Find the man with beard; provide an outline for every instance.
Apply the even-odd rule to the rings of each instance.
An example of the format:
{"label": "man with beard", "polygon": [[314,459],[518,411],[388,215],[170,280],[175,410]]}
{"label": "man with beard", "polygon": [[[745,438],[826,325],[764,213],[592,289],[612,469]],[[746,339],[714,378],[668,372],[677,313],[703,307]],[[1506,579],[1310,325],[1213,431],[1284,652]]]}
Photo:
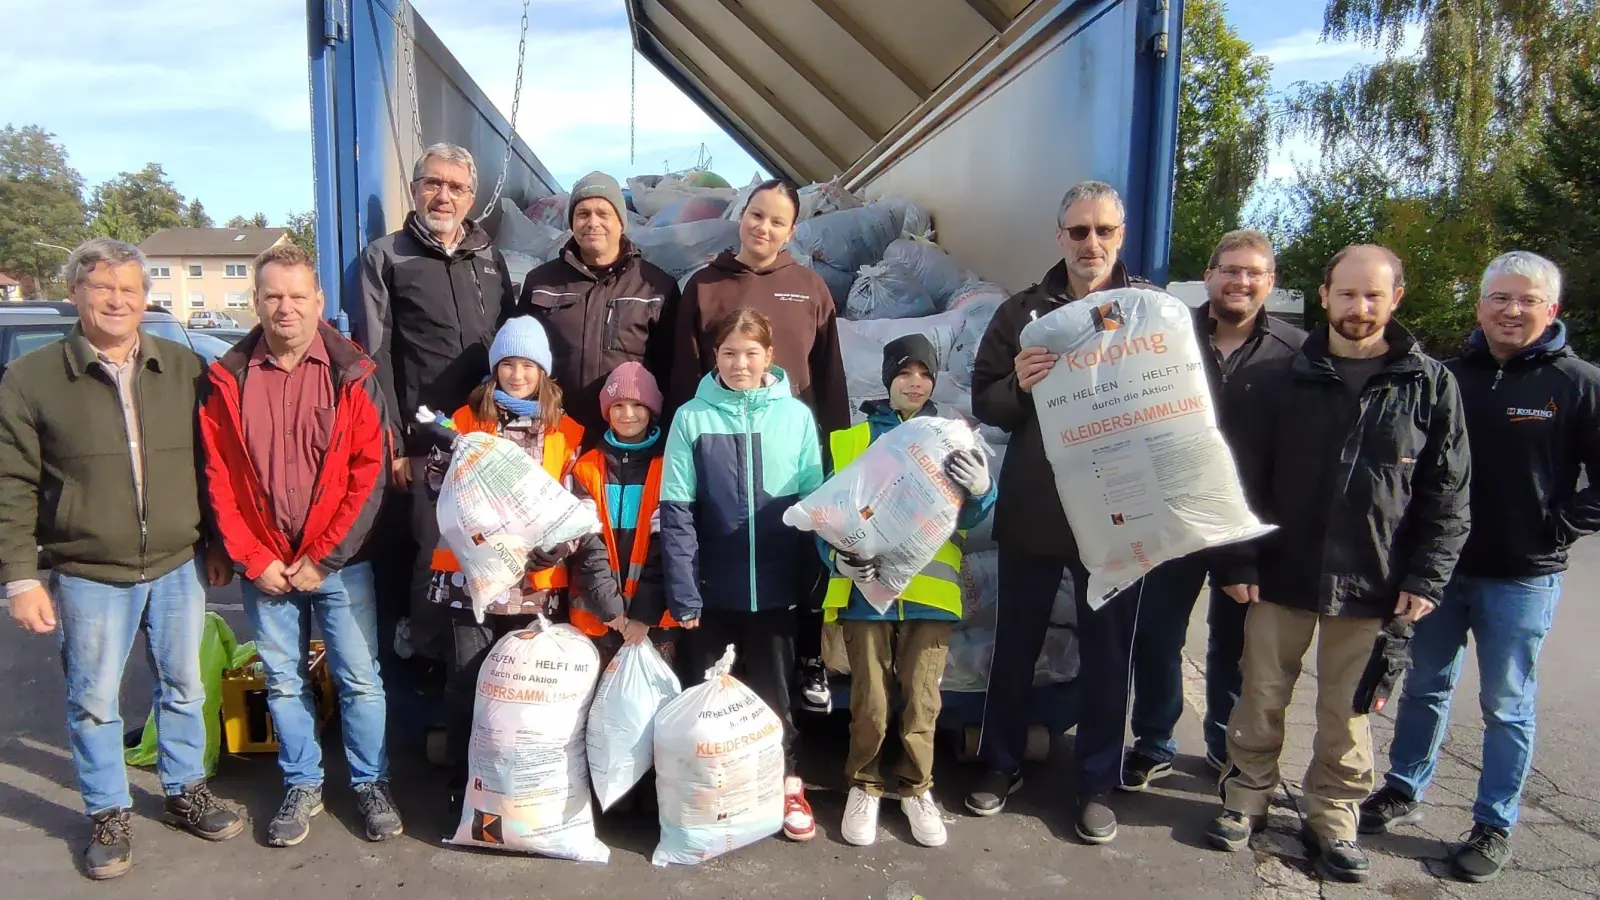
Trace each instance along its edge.
{"label": "man with beard", "polygon": [[[1123,762],[1121,789],[1141,792],[1152,782],[1171,773],[1177,748],[1172,736],[1184,706],[1182,658],[1191,612],[1206,577],[1211,555],[1201,552],[1162,564],[1141,580],[1134,654],[1131,724],[1136,743]],[[1226,383],[1262,366],[1282,366],[1298,353],[1307,336],[1304,331],[1268,315],[1264,306],[1274,287],[1275,259],[1270,241],[1258,231],[1242,230],[1225,234],[1216,246],[1204,275],[1209,300],[1195,310],[1195,328],[1201,338],[1213,403],[1220,409]],[[1208,762],[1220,773],[1226,765],[1226,724],[1240,689],[1240,660],[1243,649],[1244,608],[1228,599],[1214,583],[1209,597],[1204,730]]]}
{"label": "man with beard", "polygon": [[[418,406],[454,411],[489,373],[488,348],[500,323],[510,316],[516,298],[502,253],[492,247],[489,235],[468,217],[476,195],[478,173],[472,155],[461,147],[439,143],[426,149],[414,168],[411,190],[416,212],[409,213],[401,230],[371,242],[363,253],[360,277],[364,316],[354,329],[356,341],[376,361],[378,381],[389,408],[387,418],[395,427],[391,480],[398,488],[411,488],[411,530],[420,550],[411,569],[411,606],[413,613],[437,607],[426,600],[432,550],[439,540],[434,508],[422,471],[430,440],[414,419]],[[435,634],[437,616],[411,617],[412,644],[425,647]]]}
{"label": "man with beard", "polygon": [[1046,348],[1022,348],[1019,334],[1028,322],[1099,290],[1153,284],[1130,275],[1117,257],[1124,238],[1125,212],[1116,190],[1103,182],[1086,181],[1069,188],[1058,209],[1057,242],[1063,256],[1042,282],[1008,299],[997,310],[976,354],[972,391],[975,417],[1012,435],[1000,476],[993,532],[999,547],[999,598],[993,658],[981,731],[980,754],[988,768],[965,801],[969,811],[982,817],[998,814],[1023,781],[1020,772],[1034,671],[1062,578],[1074,578],[1083,688],[1076,742],[1078,815],[1075,833],[1085,842],[1102,845],[1116,838],[1117,822],[1108,799],[1119,782],[1127,708],[1129,667],[1137,604],[1126,592],[1095,611],[1088,606],[1087,576],[1057,491],[1031,394],[1058,358]]}
{"label": "man with beard", "polygon": [[1258,540],[1214,550],[1216,579],[1235,602],[1248,606],[1243,657],[1243,688],[1227,727],[1228,768],[1220,783],[1225,812],[1208,827],[1208,840],[1221,850],[1242,850],[1262,826],[1278,784],[1285,715],[1306,651],[1317,637],[1317,720],[1312,759],[1303,783],[1306,844],[1323,876],[1356,883],[1368,878],[1369,862],[1356,842],[1358,806],[1375,784],[1367,714],[1356,712],[1354,698],[1377,639],[1387,622],[1414,623],[1437,607],[1467,537],[1469,458],[1463,409],[1454,378],[1442,364],[1424,354],[1411,333],[1390,318],[1404,293],[1403,264],[1385,247],[1350,246],[1332,258],[1319,291],[1330,324],[1307,337],[1300,354],[1283,366],[1262,367],[1229,384],[1228,427],[1251,508],[1278,529]]}
{"label": "man with beard", "polygon": [[600,415],[600,390],[612,372],[624,362],[640,362],[661,384],[667,383],[672,335],[679,295],[677,283],[669,274],[643,259],[639,249],[624,235],[627,208],[618,181],[602,172],[593,172],[576,182],[570,195],[568,213],[572,237],[557,258],[531,271],[524,280],[517,310],[540,321],[549,337],[554,365],[550,374],[565,393],[564,410],[585,427],[586,443],[597,441],[610,425]]}
{"label": "man with beard", "polygon": [[[1482,764],[1470,834],[1451,854],[1452,873],[1469,883],[1493,879],[1511,859],[1511,838],[1533,754],[1537,657],[1552,622],[1571,543],[1600,529],[1600,401],[1600,370],[1576,356],[1567,344],[1567,326],[1557,318],[1563,277],[1553,262],[1526,251],[1512,251],[1491,262],[1481,281],[1478,322],[1464,354],[1446,365],[1459,380],[1477,467],[1470,493],[1477,523],[1447,590],[1444,607],[1417,626],[1412,649],[1413,662],[1399,705],[1385,786],[1362,805],[1361,832],[1378,833],[1421,820],[1421,794],[1431,782],[1445,736],[1451,700],[1471,632],[1475,646],[1484,729]],[[1589,485],[1578,490],[1579,466],[1589,473]]]}

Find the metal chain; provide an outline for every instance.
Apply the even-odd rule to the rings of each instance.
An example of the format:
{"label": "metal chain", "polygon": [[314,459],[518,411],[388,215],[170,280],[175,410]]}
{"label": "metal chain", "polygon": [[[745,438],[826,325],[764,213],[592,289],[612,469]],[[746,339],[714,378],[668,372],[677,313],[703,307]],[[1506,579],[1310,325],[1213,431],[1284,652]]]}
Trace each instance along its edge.
{"label": "metal chain", "polygon": [[520,33],[517,70],[513,98],[513,104],[509,121],[509,133],[506,139],[506,147],[498,180],[493,192],[480,217],[480,221],[492,213],[498,201],[506,181],[516,135],[516,128],[524,77],[524,66],[529,25],[529,11],[531,0],[524,0],[520,26]]}
{"label": "metal chain", "polygon": [[637,93],[636,72],[637,54],[630,41],[630,167],[635,166],[636,144],[636,101]]}
{"label": "metal chain", "polygon": [[396,9],[410,101],[412,130],[415,142],[414,153],[420,154],[425,146],[420,121],[420,106],[416,84],[413,55],[414,39],[409,26],[411,15],[411,6],[409,0],[400,0]]}

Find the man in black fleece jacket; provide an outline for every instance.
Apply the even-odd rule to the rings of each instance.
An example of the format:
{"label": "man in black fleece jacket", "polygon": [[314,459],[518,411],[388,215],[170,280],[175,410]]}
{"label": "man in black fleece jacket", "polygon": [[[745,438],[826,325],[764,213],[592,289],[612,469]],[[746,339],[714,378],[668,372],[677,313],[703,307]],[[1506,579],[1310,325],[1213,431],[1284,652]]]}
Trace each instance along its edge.
{"label": "man in black fleece jacket", "polygon": [[[1567,329],[1558,315],[1562,278],[1555,264],[1530,252],[1514,251],[1492,261],[1482,279],[1476,328],[1464,354],[1446,364],[1459,382],[1475,466],[1470,490],[1474,524],[1440,610],[1417,624],[1412,649],[1413,663],[1399,704],[1386,784],[1362,806],[1361,831],[1372,834],[1419,820],[1422,794],[1434,776],[1469,631],[1476,649],[1484,723],[1483,758],[1470,836],[1451,856],[1452,868],[1459,879],[1476,882],[1493,878],[1511,858],[1510,832],[1516,824],[1524,782],[1531,766],[1535,719],[1535,663],[1552,620],[1571,543],[1600,529],[1600,421],[1600,369],[1578,358],[1566,344]],[[1589,474],[1589,485],[1578,490],[1580,467]]]}

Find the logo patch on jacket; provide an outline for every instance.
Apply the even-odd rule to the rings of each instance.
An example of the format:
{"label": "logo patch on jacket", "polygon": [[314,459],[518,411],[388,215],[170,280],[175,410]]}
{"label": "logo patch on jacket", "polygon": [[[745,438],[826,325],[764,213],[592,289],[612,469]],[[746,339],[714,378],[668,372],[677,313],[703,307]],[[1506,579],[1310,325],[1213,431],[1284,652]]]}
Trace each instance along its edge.
{"label": "logo patch on jacket", "polygon": [[774,294],[775,299],[783,301],[796,302],[808,302],[812,297],[808,294],[790,293],[784,292]]}
{"label": "logo patch on jacket", "polygon": [[1557,405],[1552,398],[1543,408],[1536,409],[1532,408],[1508,407],[1506,413],[1510,422],[1520,422],[1545,421],[1554,419],[1558,409]]}

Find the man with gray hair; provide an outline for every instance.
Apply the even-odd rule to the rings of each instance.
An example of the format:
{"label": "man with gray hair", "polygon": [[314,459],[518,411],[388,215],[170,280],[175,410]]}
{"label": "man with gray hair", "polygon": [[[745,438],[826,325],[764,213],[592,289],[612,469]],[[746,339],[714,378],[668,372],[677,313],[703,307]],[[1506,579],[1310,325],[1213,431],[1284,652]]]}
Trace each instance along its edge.
{"label": "man with gray hair", "polygon": [[[1535,723],[1535,662],[1552,622],[1571,543],[1600,529],[1600,405],[1600,370],[1576,356],[1567,344],[1567,328],[1558,316],[1562,277],[1554,263],[1526,251],[1512,251],[1491,262],[1482,278],[1476,328],[1463,355],[1446,364],[1458,381],[1475,466],[1469,489],[1474,524],[1438,611],[1417,623],[1411,649],[1413,661],[1399,704],[1386,783],[1362,805],[1360,831],[1373,834],[1419,821],[1421,796],[1434,775],[1449,719],[1449,707],[1471,633],[1478,663],[1480,705],[1484,715],[1483,757],[1470,835],[1451,855],[1452,870],[1461,879],[1477,883],[1494,878],[1511,858],[1510,834],[1517,821],[1521,796],[1531,764]],[[1589,485],[1578,490],[1580,467],[1589,473]]]}
{"label": "man with gray hair", "polygon": [[[0,568],[13,619],[28,633],[47,634],[60,628],[72,760],[93,832],[84,863],[91,879],[115,878],[131,868],[131,808],[118,703],[124,669],[138,632],[144,631],[154,672],[159,775],[166,797],[164,821],[210,841],[227,840],[243,831],[244,821],[207,788],[203,755],[207,740],[200,655],[205,609],[205,586],[196,552],[204,538],[196,415],[205,366],[189,347],[139,332],[150,284],[143,254],[127,243],[96,237],[73,250],[65,275],[80,318],[62,342],[41,347],[12,363],[0,383]],[[211,583],[220,586],[232,579],[226,556],[212,552],[205,561]],[[42,583],[40,547],[50,586]]]}
{"label": "man with gray hair", "polygon": [[995,815],[1021,783],[1020,771],[1035,666],[1062,579],[1070,575],[1074,580],[1083,683],[1076,743],[1078,809],[1077,836],[1098,845],[1114,839],[1118,827],[1108,799],[1120,781],[1129,674],[1136,605],[1117,597],[1097,611],[1088,607],[1087,577],[1057,492],[1030,392],[1053,366],[1056,358],[1048,349],[1021,347],[1020,332],[1029,321],[1097,291],[1151,283],[1130,275],[1118,258],[1125,234],[1124,207],[1116,190],[1101,181],[1084,181],[1067,190],[1057,213],[1057,244],[1064,256],[1039,283],[1005,301],[994,315],[976,356],[972,387],[973,410],[978,420],[1012,433],[1000,477],[993,532],[999,547],[999,598],[994,650],[979,750],[989,769],[966,799],[967,809],[979,816]]}
{"label": "man with gray hair", "polygon": [[370,243],[363,253],[360,278],[364,315],[353,330],[357,343],[372,356],[396,433],[390,476],[394,486],[411,489],[411,529],[420,549],[411,570],[412,643],[424,647],[437,634],[437,616],[425,615],[437,606],[426,601],[431,552],[439,540],[434,508],[421,472],[428,445],[414,418],[419,406],[453,412],[489,373],[488,348],[498,327],[511,314],[516,301],[507,264],[485,230],[469,217],[478,189],[478,170],[471,154],[461,147],[440,143],[427,148],[414,167],[411,189],[415,208],[398,231]]}

